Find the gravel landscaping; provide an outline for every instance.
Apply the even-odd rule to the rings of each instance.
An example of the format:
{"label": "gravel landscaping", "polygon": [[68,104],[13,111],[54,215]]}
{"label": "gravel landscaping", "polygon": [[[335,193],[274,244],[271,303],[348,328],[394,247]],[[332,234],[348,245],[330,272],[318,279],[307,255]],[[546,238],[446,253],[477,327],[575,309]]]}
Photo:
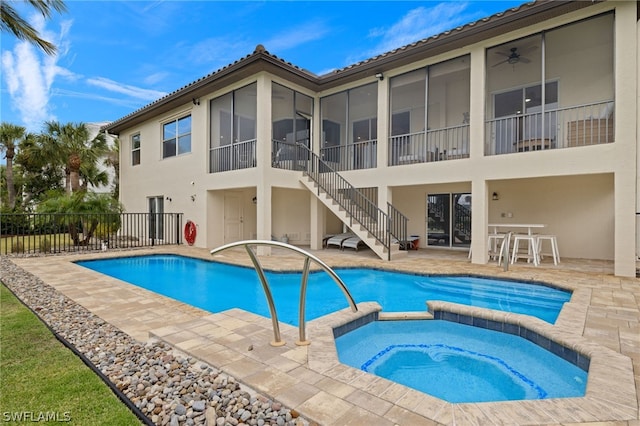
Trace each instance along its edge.
{"label": "gravel landscaping", "polygon": [[143,421],[148,424],[165,425],[201,425],[218,426],[252,425],[304,426],[316,424],[301,417],[297,413],[239,383],[232,377],[211,366],[176,351],[167,344],[157,341],[140,342],[90,312],[36,277],[15,265],[8,256],[1,256],[0,260],[1,280],[18,298],[44,321],[52,331],[69,344],[107,378],[132,409],[143,415]]}

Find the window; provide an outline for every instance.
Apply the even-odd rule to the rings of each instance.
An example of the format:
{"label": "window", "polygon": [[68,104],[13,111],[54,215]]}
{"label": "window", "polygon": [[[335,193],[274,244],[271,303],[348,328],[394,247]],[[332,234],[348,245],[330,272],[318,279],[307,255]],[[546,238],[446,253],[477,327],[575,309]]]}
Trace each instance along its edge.
{"label": "window", "polygon": [[191,152],[191,116],[189,115],[177,120],[166,123],[163,126],[163,158],[165,158],[180,155]]}
{"label": "window", "polygon": [[131,137],[131,152],[132,164],[133,166],[141,164],[140,163],[140,156],[141,152],[140,141],[140,134],[136,134]]}

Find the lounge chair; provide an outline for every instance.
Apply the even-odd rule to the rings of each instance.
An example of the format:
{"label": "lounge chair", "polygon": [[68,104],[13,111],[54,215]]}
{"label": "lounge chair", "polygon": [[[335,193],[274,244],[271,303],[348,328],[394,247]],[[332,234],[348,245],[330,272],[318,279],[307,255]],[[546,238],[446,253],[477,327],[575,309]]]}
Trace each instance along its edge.
{"label": "lounge chair", "polygon": [[343,241],[347,239],[355,236],[355,234],[351,233],[341,233],[343,234],[339,234],[335,235],[327,240],[326,246],[328,247],[333,246],[337,246],[338,248],[342,248],[342,245]]}
{"label": "lounge chair", "polygon": [[345,239],[342,243],[341,249],[344,250],[345,246],[346,247],[354,248],[357,252],[359,248],[359,247],[365,245],[363,241],[358,237],[356,236],[352,236],[352,237]]}

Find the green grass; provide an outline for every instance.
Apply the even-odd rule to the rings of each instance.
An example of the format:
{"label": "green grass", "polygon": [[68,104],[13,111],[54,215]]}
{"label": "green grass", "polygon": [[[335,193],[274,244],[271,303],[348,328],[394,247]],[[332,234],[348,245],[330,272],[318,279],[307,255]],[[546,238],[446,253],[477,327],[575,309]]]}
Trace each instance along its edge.
{"label": "green grass", "polygon": [[69,234],[59,234],[29,235],[4,237],[0,238],[0,254],[22,253],[35,252],[48,252],[52,248],[57,249],[71,245],[72,241]]}
{"label": "green grass", "polygon": [[28,309],[2,284],[0,290],[0,424],[9,421],[11,416],[19,415],[28,416],[14,424],[34,424],[34,420],[41,416],[52,415],[47,423],[68,420],[65,424],[86,425],[141,425],[140,420],[116,397],[105,383],[71,351],[58,341],[40,320]]}

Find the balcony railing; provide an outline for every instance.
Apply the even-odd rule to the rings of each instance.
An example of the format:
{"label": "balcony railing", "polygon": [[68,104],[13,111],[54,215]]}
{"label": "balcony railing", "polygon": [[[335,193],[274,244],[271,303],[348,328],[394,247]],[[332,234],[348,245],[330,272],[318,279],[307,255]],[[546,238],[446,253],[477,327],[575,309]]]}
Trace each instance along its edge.
{"label": "balcony railing", "polygon": [[273,139],[272,142],[272,167],[289,170],[306,170],[308,158],[308,150],[305,145]]}
{"label": "balcony railing", "polygon": [[464,158],[468,158],[469,154],[469,124],[461,125],[402,135],[393,136],[389,138],[389,166],[408,164],[441,161]]}
{"label": "balcony railing", "polygon": [[213,148],[210,149],[210,173],[214,173],[242,169],[251,168],[256,166],[256,139],[245,141]]}
{"label": "balcony railing", "polygon": [[145,247],[149,246],[181,244],[183,213],[57,213],[53,214],[37,213],[8,213],[2,215],[0,246],[0,254],[26,255],[32,253],[45,254]]}
{"label": "balcony railing", "polygon": [[485,155],[496,155],[517,152],[535,151],[601,144],[614,142],[614,101],[608,101],[556,109],[540,112],[514,115],[486,121],[486,140]]}
{"label": "balcony railing", "polygon": [[365,169],[377,167],[377,140],[373,140],[361,141],[345,145],[321,148],[320,153],[320,158],[332,167],[336,171],[343,171]]}

